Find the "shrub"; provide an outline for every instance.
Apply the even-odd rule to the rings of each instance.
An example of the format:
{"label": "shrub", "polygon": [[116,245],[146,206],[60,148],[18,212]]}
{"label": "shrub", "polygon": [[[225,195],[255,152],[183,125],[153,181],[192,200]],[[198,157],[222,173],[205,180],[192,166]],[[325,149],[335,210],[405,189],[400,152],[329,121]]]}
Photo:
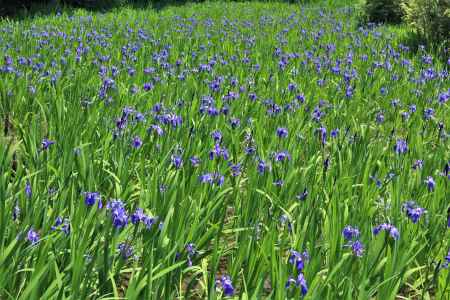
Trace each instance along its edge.
{"label": "shrub", "polygon": [[405,14],[405,20],[410,27],[422,38],[431,43],[445,43],[448,47],[450,28],[450,0],[407,0],[402,4]]}
{"label": "shrub", "polygon": [[361,4],[362,8],[362,15],[363,21],[367,22],[382,23],[400,23],[402,19],[403,13],[400,0],[362,0]]}

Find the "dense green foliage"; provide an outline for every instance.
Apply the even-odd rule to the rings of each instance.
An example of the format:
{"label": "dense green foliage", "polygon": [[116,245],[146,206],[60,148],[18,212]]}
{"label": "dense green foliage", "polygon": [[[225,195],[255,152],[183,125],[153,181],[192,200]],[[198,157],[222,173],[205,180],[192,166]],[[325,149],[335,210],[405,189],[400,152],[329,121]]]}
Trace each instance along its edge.
{"label": "dense green foliage", "polygon": [[383,23],[400,23],[402,20],[403,12],[400,0],[361,0],[361,15],[362,19],[366,22]]}
{"label": "dense green foliage", "polygon": [[430,43],[444,44],[444,46],[450,49],[450,0],[409,0],[404,2],[403,7],[405,14],[405,21],[413,30]]}
{"label": "dense green foliage", "polygon": [[354,8],[335,9],[274,3],[206,3],[167,8],[160,11],[124,9],[104,13],[80,11],[17,21],[0,21],[0,127],[0,299],[207,299],[386,299],[445,299],[449,293],[450,233],[449,189],[450,173],[449,67],[422,48],[414,55],[388,27],[358,28]]}
{"label": "dense green foliage", "polygon": [[66,7],[79,7],[91,9],[107,9],[119,7],[127,4],[134,3],[149,4],[158,2],[158,0],[2,0],[0,7],[0,16],[17,16],[18,13],[32,14],[36,12],[48,10],[60,10]]}

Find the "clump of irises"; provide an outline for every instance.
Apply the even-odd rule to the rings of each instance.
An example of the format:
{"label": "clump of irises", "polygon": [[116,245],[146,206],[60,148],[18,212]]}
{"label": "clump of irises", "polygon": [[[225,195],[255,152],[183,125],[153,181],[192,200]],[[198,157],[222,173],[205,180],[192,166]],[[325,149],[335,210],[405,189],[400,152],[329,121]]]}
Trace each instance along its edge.
{"label": "clump of irises", "polygon": [[306,263],[308,263],[309,259],[309,255],[306,251],[302,253],[291,249],[289,252],[289,256],[288,260],[289,264],[295,266],[296,275],[289,275],[288,279],[285,286],[289,288],[293,286],[300,289],[302,295],[306,295],[308,291],[308,287],[307,282],[303,273],[304,268]]}
{"label": "clump of irises", "polygon": [[112,200],[107,203],[106,208],[109,212],[110,211],[112,223],[115,228],[120,229],[124,228],[128,223],[128,215],[123,202],[120,200]]}
{"label": "clump of irises", "polygon": [[342,234],[347,243],[346,242],[345,247],[350,247],[353,253],[356,257],[362,257],[364,252],[364,246],[359,240],[360,232],[358,228],[348,225],[343,229]]}
{"label": "clump of irises", "polygon": [[414,224],[418,222],[422,216],[427,212],[424,208],[418,206],[417,203],[412,200],[405,202],[402,207],[403,210],[406,215]]}
{"label": "clump of irises", "polygon": [[389,236],[395,240],[397,240],[400,238],[400,234],[398,230],[394,225],[387,223],[383,223],[373,228],[373,233],[374,235],[378,235],[381,231],[384,231],[389,234]]}

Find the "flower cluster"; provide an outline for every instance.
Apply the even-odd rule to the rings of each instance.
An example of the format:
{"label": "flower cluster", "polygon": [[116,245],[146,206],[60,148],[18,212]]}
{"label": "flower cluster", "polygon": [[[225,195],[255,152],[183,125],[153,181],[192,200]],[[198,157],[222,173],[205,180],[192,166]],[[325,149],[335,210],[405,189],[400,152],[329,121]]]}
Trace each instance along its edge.
{"label": "flower cluster", "polygon": [[354,255],[358,257],[362,257],[364,252],[364,245],[358,240],[360,233],[360,231],[355,227],[349,225],[343,228],[342,234],[347,242],[346,247],[350,247],[351,248]]}
{"label": "flower cluster", "polygon": [[426,213],[426,211],[425,209],[418,206],[415,202],[411,200],[412,201],[408,201],[403,204],[402,208],[406,215],[414,224],[417,223],[422,216],[422,215]]}
{"label": "flower cluster", "polygon": [[381,231],[384,231],[388,233],[394,240],[398,240],[400,236],[400,234],[398,230],[395,226],[392,225],[387,223],[383,223],[373,228],[373,233],[374,235],[378,235]]}
{"label": "flower cluster", "polygon": [[286,289],[293,285],[300,288],[302,295],[306,295],[308,291],[308,286],[305,278],[303,272],[305,265],[309,260],[309,256],[307,252],[300,253],[294,250],[290,250],[290,253],[288,261],[291,265],[294,265],[296,269],[297,275],[296,277],[290,276],[289,277],[286,283]]}
{"label": "flower cluster", "polygon": [[120,200],[112,200],[107,203],[106,208],[110,212],[113,226],[118,229],[121,229],[125,227],[128,223],[128,215],[123,202]]}

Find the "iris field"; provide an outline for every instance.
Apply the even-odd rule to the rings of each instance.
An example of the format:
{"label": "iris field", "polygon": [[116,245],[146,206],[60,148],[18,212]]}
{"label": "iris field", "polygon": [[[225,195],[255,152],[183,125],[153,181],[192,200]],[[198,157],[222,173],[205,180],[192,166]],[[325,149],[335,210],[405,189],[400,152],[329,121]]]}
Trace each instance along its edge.
{"label": "iris field", "polygon": [[216,3],[190,4],[156,10],[121,9],[104,13],[79,10],[21,20],[0,20],[0,130],[0,299],[435,299],[450,299],[450,118],[449,61],[435,56],[424,47],[413,49],[402,41],[407,28],[357,24],[355,6],[304,6],[274,3]]}

